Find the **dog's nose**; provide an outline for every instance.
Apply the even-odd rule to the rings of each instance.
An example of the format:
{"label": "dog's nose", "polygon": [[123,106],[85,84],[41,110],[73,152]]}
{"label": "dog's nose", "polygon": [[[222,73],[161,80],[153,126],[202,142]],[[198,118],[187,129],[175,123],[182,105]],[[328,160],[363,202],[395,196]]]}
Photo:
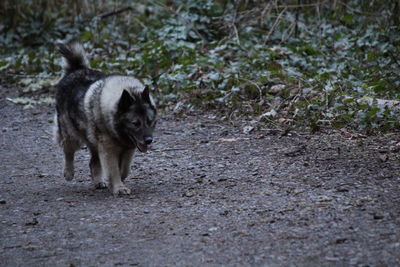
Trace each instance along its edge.
{"label": "dog's nose", "polygon": [[146,145],[148,145],[152,143],[153,139],[152,137],[145,137],[144,140]]}

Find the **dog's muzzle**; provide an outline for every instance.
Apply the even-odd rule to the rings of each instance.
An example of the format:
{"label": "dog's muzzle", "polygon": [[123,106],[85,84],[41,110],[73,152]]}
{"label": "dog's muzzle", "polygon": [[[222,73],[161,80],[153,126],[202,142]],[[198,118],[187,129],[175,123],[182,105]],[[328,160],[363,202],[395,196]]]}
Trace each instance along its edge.
{"label": "dog's muzzle", "polygon": [[139,151],[143,152],[147,152],[148,148],[148,146],[152,143],[153,139],[152,137],[148,136],[149,137],[144,137],[144,144],[137,142],[136,141],[136,145],[139,150]]}
{"label": "dog's muzzle", "polygon": [[145,137],[144,140],[146,145],[150,145],[152,143],[153,139],[152,137]]}

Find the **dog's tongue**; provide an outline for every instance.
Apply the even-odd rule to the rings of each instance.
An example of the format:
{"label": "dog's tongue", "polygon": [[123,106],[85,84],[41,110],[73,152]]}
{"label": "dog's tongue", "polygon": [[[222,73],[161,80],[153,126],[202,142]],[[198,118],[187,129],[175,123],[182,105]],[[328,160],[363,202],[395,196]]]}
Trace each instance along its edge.
{"label": "dog's tongue", "polygon": [[137,146],[140,151],[144,153],[145,152],[147,152],[148,148],[148,146],[146,145],[141,144],[137,143]]}

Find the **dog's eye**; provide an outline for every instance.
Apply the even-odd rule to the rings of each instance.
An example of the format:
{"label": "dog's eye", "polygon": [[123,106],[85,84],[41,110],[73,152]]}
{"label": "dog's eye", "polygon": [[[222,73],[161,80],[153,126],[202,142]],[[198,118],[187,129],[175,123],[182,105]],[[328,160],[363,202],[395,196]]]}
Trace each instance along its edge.
{"label": "dog's eye", "polygon": [[141,123],[138,119],[136,122],[135,120],[132,124],[134,125],[132,126],[139,127],[141,126]]}

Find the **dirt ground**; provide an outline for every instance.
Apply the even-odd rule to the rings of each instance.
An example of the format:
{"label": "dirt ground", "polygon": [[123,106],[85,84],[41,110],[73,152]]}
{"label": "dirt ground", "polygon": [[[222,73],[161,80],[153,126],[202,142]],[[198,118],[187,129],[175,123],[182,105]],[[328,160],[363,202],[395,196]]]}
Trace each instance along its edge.
{"label": "dirt ground", "polygon": [[0,88],[0,266],[285,266],[400,266],[400,135],[365,136],[338,131],[327,134],[292,134],[287,136],[265,129],[254,130],[248,134],[243,133],[244,121],[220,122],[217,114],[194,114],[177,117],[162,111],[153,147],[150,152],[136,154],[130,175],[125,182],[132,191],[131,197],[113,197],[108,190],[95,190],[90,183],[88,163],[88,151],[82,150],[76,156],[76,179],[69,183],[62,178],[62,151],[52,142],[51,131],[53,108],[44,106],[26,109],[7,101],[5,97],[16,96],[15,89]]}

